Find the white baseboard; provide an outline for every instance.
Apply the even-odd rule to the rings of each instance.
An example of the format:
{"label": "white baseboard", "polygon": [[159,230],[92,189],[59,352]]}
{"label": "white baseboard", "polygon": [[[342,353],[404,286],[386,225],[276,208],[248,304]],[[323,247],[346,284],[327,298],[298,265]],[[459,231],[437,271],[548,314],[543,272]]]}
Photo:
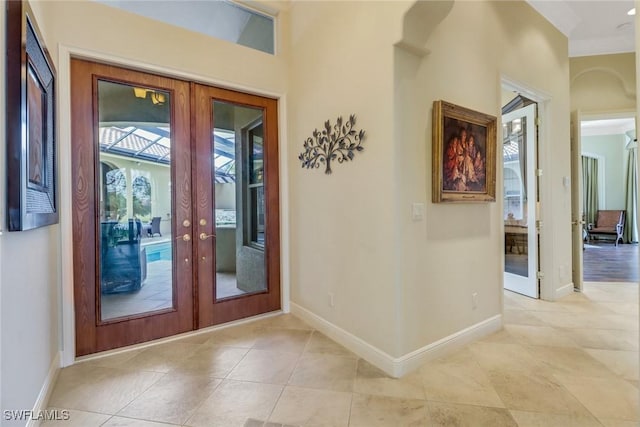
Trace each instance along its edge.
{"label": "white baseboard", "polygon": [[402,376],[416,369],[428,361],[441,357],[454,351],[468,344],[502,329],[503,325],[502,314],[499,314],[457,332],[409,353],[403,356],[398,359],[398,376]]}
{"label": "white baseboard", "polygon": [[291,301],[291,313],[303,319],[317,330],[385,372],[389,375],[398,378],[417,368],[428,361],[447,354],[473,341],[502,329],[502,315],[497,315],[455,333],[398,358],[392,356],[345,330]]}
{"label": "white baseboard", "polygon": [[291,314],[299,317],[313,327],[360,357],[366,360],[382,370],[389,375],[396,377],[395,370],[394,358],[390,355],[356,336],[295,303],[290,301]]}
{"label": "white baseboard", "polygon": [[[39,414],[46,410],[49,399],[61,368],[61,363],[60,363],[62,355],[59,351],[51,362],[49,370],[43,385],[32,410],[34,414]],[[30,419],[26,425],[26,427],[38,427],[42,421],[36,419]]]}
{"label": "white baseboard", "polygon": [[570,283],[557,289],[556,288],[555,297],[556,300],[571,294],[574,292],[574,286],[573,282]]}

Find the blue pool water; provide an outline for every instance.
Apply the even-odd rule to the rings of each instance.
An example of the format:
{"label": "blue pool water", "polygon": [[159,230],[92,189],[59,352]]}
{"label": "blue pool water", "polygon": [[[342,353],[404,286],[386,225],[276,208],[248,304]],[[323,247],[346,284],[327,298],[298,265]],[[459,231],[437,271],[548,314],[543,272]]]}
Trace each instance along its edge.
{"label": "blue pool water", "polygon": [[161,243],[146,245],[146,255],[148,263],[156,261],[172,261],[172,254],[171,241]]}

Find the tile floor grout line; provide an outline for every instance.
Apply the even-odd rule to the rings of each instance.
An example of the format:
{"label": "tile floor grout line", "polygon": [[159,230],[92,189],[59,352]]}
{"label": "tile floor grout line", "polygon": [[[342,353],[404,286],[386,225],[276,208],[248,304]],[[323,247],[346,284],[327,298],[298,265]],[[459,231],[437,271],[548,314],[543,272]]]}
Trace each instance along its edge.
{"label": "tile floor grout line", "polygon": [[104,426],[106,424],[112,419],[116,416],[114,415],[110,415],[109,418],[107,418],[104,422],[100,424],[100,426]]}
{"label": "tile floor grout line", "polygon": [[[165,372],[155,381],[152,383],[136,396],[134,397],[127,403],[121,408],[112,415],[116,416],[120,416],[118,414],[124,410],[127,407],[134,401],[138,398],[140,397],[146,392],[154,385],[157,383],[169,373]],[[138,372],[142,372],[140,371],[135,371]]]}
{"label": "tile floor grout line", "polygon": [[[578,397],[567,388],[562,383],[556,376],[558,374],[552,374],[552,375],[557,382],[559,386],[563,389],[570,395],[583,407],[586,412],[599,422],[604,425],[600,420],[601,419],[588,408],[586,406]],[[584,376],[573,376],[582,378]],[[593,378],[591,377],[586,377],[589,378]]]}
{"label": "tile floor grout line", "polygon": [[315,332],[315,329],[311,329],[304,346],[302,350],[298,355],[296,362],[287,379],[281,390],[279,395],[269,413],[265,421],[265,425],[269,421],[274,412],[277,405],[281,398],[284,393],[284,391],[290,384],[291,379],[295,371],[299,365],[302,358],[305,353],[308,346]]}
{"label": "tile floor grout line", "polygon": [[285,387],[290,384],[291,378],[292,378],[294,373],[298,367],[300,363],[300,361],[305,353],[308,346],[315,331],[315,329],[312,329],[311,332],[307,338],[302,350],[298,355],[296,362],[287,379],[285,385]]}
{"label": "tile floor grout line", "polygon": [[[582,417],[594,419],[599,425],[604,424],[594,413],[606,414],[602,419],[617,419],[621,421],[636,417],[635,412],[630,412],[628,408],[636,408],[636,403],[628,398],[625,393],[638,389],[639,379],[625,377],[624,373],[635,372],[635,368],[630,358],[613,356],[614,361],[620,361],[620,375],[610,369],[611,363],[605,363],[607,359],[603,357],[603,361],[591,355],[588,350],[605,351],[604,355],[620,355],[627,354],[631,355],[640,353],[638,347],[634,347],[631,339],[639,333],[636,328],[616,329],[627,325],[623,321],[637,322],[638,314],[606,313],[596,310],[595,318],[616,323],[616,328],[610,328],[602,329],[590,327],[569,328],[548,323],[542,320],[536,325],[506,322],[503,331],[507,335],[501,335],[492,342],[489,336],[474,342],[471,346],[481,344],[477,348],[479,352],[472,352],[473,366],[481,371],[484,377],[488,377],[488,383],[497,396],[497,400],[493,399],[489,402],[503,404],[504,408],[488,405],[451,402],[437,396],[432,400],[427,392],[424,379],[420,377],[423,399],[415,399],[423,402],[428,422],[432,419],[431,404],[441,404],[450,406],[453,414],[457,413],[455,409],[458,405],[469,409],[461,408],[463,417],[468,420],[475,420],[475,413],[482,414],[481,408],[496,410],[504,410],[515,422],[514,411],[521,411],[531,413],[532,420],[542,420],[545,415],[560,415],[569,417],[574,412]],[[172,361],[175,355],[171,352],[168,356],[159,355],[157,360],[149,360],[145,363],[140,363],[141,366],[153,364],[168,363],[173,369],[162,372],[133,368],[128,370],[126,362],[119,362],[117,358],[113,360],[119,363],[115,366],[97,366],[101,372],[95,371],[94,366],[89,366],[88,370],[84,369],[73,371],[64,380],[65,386],[60,388],[57,400],[61,404],[57,407],[67,407],[77,401],[82,402],[84,391],[81,396],[78,390],[83,390],[89,393],[94,389],[102,387],[110,383],[109,379],[115,374],[129,374],[144,375],[158,374],[158,378],[142,390],[137,392],[134,397],[114,414],[109,414],[81,409],[74,409],[81,412],[103,415],[108,418],[101,425],[108,423],[116,417],[121,417],[120,413],[137,399],[146,393],[160,381],[170,375],[179,375]],[[315,329],[302,329],[279,326],[270,326],[265,330],[295,330],[300,332],[293,334],[285,334],[284,341],[279,341],[290,347],[294,345],[300,348],[299,333],[303,331],[307,332],[305,341],[301,351],[292,353],[296,353],[295,364],[284,384],[271,382],[239,380],[233,380],[228,377],[252,350],[256,350],[257,341],[254,340],[249,348],[225,345],[216,347],[225,349],[232,348],[244,351],[237,361],[230,359],[233,363],[231,368],[223,371],[224,375],[212,376],[208,380],[217,382],[214,388],[201,399],[186,416],[186,420],[182,425],[189,425],[188,421],[196,414],[216,391],[220,391],[220,386],[226,381],[249,383],[278,386],[279,390],[274,388],[273,391],[278,393],[274,404],[270,407],[268,417],[264,422],[266,424],[285,395],[284,390],[292,385],[290,383],[296,370],[306,356],[318,355],[328,355],[348,358],[342,354],[322,353],[333,349],[329,347],[319,346],[320,353],[311,353],[311,347],[314,337],[322,335]],[[494,378],[502,388],[504,393],[499,393],[495,387],[495,382],[488,375],[493,370],[497,370],[496,372],[513,372],[526,379],[535,380],[536,384],[552,391],[550,387],[560,390],[566,401],[555,401],[559,399],[545,399],[534,405],[528,404],[522,407],[533,407],[537,410],[509,408],[505,403],[505,395],[516,407],[523,406],[508,397],[509,390],[503,387],[499,376]],[[348,400],[348,415],[345,420],[349,424],[361,422],[360,416],[367,414],[362,413],[363,408],[359,405],[354,409],[354,405],[356,401],[360,402],[363,398],[369,396],[375,398],[375,406],[380,410],[384,401],[401,401],[409,398],[400,396],[406,394],[403,390],[395,390],[395,385],[384,381],[380,382],[381,394],[370,395],[366,393],[356,393],[355,388],[358,378],[358,369],[364,360],[355,356],[355,375],[351,380],[351,390]],[[556,316],[564,317],[569,316],[590,314],[587,310],[595,304],[598,304],[599,298],[612,299],[610,295],[615,292],[598,291],[598,295],[587,298],[584,294],[571,294],[585,299],[581,301],[571,302],[576,308],[585,307],[585,313],[578,310],[566,311],[549,310],[545,311],[535,311],[530,304],[530,308],[516,309],[512,311],[529,315],[540,313],[541,317],[552,318]],[[530,355],[537,363],[542,363],[545,369],[538,375],[533,371],[525,366],[518,369],[518,363],[525,363],[528,358],[506,365],[500,362],[503,357],[498,356],[499,351],[509,348],[501,345],[511,345],[524,351],[523,355]],[[607,381],[612,381],[624,404],[622,411],[613,411],[597,398],[601,384],[608,384]],[[484,360],[483,366],[478,361],[485,349],[490,349],[481,345],[490,345],[493,349],[489,355],[497,351],[498,360],[494,357]],[[131,382],[123,382],[127,396],[133,391],[137,391],[134,386],[137,381],[134,376]],[[277,320],[282,325],[300,325],[288,316]],[[627,304],[625,310],[633,311],[633,303],[625,301],[607,303],[613,308],[618,304]],[[208,349],[213,347],[205,342],[201,343],[193,343],[196,349],[193,354],[202,349]],[[590,368],[585,371],[575,360],[568,355],[578,355],[580,361],[586,356],[584,368]],[[245,334],[245,330],[239,330],[231,335],[240,339],[246,339],[250,336]],[[523,333],[519,336],[509,333],[509,325],[513,327],[527,333]],[[447,375],[443,384],[457,393],[455,385],[445,383],[449,380],[455,378]],[[562,335],[573,344],[569,347],[556,344],[563,343]],[[325,388],[315,388],[307,386],[295,386],[306,389],[326,391],[331,389]],[[105,405],[95,404],[87,401],[86,407],[99,408]],[[343,398],[344,409],[343,416],[347,414],[347,398],[345,394]],[[592,395],[587,394],[581,389],[585,387],[593,388]],[[147,418],[136,418],[125,414],[123,418],[138,420],[143,420]],[[505,299],[505,310],[514,303]],[[634,298],[628,298],[630,302],[637,300],[637,289]],[[549,343],[544,341],[545,336],[553,338]],[[268,351],[277,352],[278,348],[271,347]],[[548,348],[540,353],[536,350],[543,347]],[[412,387],[410,395],[415,395],[416,389]],[[591,360],[595,361],[602,369],[589,362]],[[392,417],[385,408],[384,416]],[[352,369],[348,369],[348,376],[353,375]],[[558,380],[558,376],[565,376],[562,382]],[[456,375],[463,371],[457,370],[451,374]],[[145,356],[142,356],[140,362],[145,362]],[[140,413],[146,417],[151,415],[147,413]],[[295,411],[290,414],[294,416],[299,413]],[[414,413],[417,417],[419,413],[425,414],[420,411]],[[328,371],[319,371],[319,375],[325,373]],[[577,393],[576,395],[570,391],[569,387]],[[478,392],[483,392],[483,388],[478,388]],[[583,399],[584,403],[578,398],[578,394]],[[341,379],[346,379],[346,375],[342,375]],[[107,365],[111,360],[105,359]],[[180,403],[179,397],[175,402]],[[619,343],[623,347],[618,349]],[[513,381],[508,377],[506,381]],[[373,391],[365,387],[364,390]],[[117,391],[122,388],[118,385]],[[532,336],[535,341],[530,341]],[[559,353],[547,353],[557,351]],[[131,357],[137,357],[137,353]],[[59,378],[57,382],[62,384]],[[476,400],[480,403],[484,400]],[[595,332],[589,334],[590,330]],[[586,376],[581,373],[590,374]],[[507,371],[501,368],[508,368]],[[557,332],[560,336],[555,336]],[[609,334],[614,334],[609,338]],[[549,363],[544,363],[547,359]],[[549,380],[544,379],[549,376]],[[273,392],[272,397],[276,397]],[[385,418],[389,420],[394,418]]]}
{"label": "tile floor grout line", "polygon": [[191,420],[191,419],[205,403],[218,389],[222,384],[224,381],[224,379],[216,378],[213,379],[218,379],[220,380],[216,386],[211,391],[191,412],[184,422],[183,421],[182,426],[187,426],[189,421]]}

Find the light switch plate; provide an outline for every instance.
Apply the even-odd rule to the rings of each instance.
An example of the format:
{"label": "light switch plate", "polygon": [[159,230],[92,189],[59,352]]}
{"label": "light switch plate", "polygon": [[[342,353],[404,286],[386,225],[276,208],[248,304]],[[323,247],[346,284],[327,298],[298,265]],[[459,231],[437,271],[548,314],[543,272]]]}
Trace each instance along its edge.
{"label": "light switch plate", "polygon": [[420,221],[424,219],[425,205],[424,203],[413,203],[412,206],[412,220],[415,221]]}

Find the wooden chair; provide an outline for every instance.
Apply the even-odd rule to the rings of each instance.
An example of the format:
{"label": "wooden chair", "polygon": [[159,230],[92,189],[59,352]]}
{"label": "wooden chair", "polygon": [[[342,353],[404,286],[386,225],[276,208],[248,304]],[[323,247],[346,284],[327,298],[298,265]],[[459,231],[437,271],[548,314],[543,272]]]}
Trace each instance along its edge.
{"label": "wooden chair", "polygon": [[623,242],[623,237],[626,213],[624,210],[600,210],[598,212],[597,219],[595,224],[588,224],[588,239],[590,240],[597,235],[606,235],[615,237],[615,245],[618,246],[618,241]]}

